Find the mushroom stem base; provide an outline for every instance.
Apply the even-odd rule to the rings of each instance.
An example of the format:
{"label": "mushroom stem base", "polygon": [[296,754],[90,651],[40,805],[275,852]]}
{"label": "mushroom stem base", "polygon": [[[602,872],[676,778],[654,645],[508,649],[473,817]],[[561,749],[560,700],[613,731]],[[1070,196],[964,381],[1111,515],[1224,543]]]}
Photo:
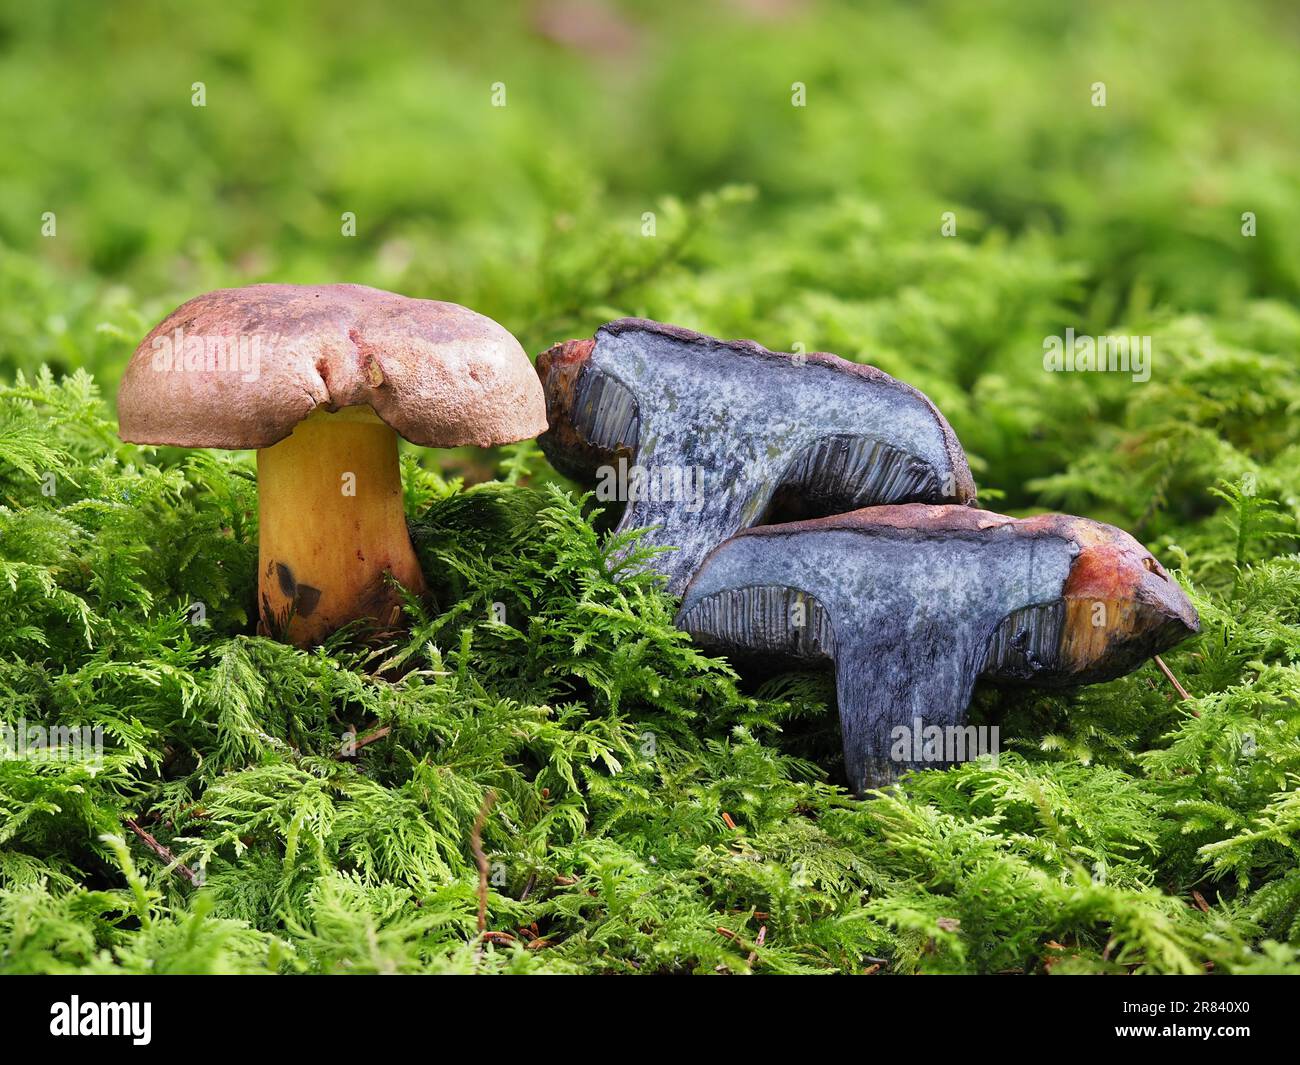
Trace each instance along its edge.
{"label": "mushroom stem base", "polygon": [[404,513],[396,433],[368,408],[354,406],[335,413],[317,412],[299,424],[289,438],[258,452],[259,498],[259,632],[302,646],[314,645],[345,624],[362,619],[379,630],[393,629],[400,622],[402,597],[389,576],[414,593],[423,593],[426,585],[409,538]]}

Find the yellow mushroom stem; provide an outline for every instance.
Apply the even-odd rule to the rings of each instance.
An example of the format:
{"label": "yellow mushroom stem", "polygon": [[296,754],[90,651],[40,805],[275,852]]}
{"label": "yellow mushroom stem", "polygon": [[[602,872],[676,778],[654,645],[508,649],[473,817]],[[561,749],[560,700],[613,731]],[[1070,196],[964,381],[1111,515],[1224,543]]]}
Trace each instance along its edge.
{"label": "yellow mushroom stem", "polygon": [[397,434],[366,405],[331,412],[317,411],[297,425],[290,437],[258,452],[259,502],[259,631],[302,647],[313,645],[343,625],[360,619],[381,630],[393,628],[400,621],[402,599],[388,575],[412,592],[422,593],[426,586],[407,531],[398,458]]}

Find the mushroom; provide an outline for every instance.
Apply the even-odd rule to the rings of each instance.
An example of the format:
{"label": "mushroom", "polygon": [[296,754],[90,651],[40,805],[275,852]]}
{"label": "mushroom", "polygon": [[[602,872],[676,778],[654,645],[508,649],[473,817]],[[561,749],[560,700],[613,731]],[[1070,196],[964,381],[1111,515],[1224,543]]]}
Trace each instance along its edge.
{"label": "mushroom", "polygon": [[645,545],[672,545],[677,551],[657,556],[653,565],[668,577],[668,591],[679,594],[708,552],[731,535],[793,505],[801,517],[890,502],[973,502],[976,490],[963,452],[947,421],[922,393],[874,368],[822,353],[792,355],[770,351],[750,341],[724,341],[670,325],[630,317],[603,325],[592,340],[568,340],[541,354],[536,363],[544,384],[550,428],[538,441],[558,471],[597,488],[597,498],[627,500],[618,530],[652,528]]}
{"label": "mushroom", "polygon": [[427,447],[492,446],[533,436],[546,427],[543,394],[527,356],[511,334],[490,319],[455,304],[414,299],[359,285],[306,286],[271,284],[208,292],[180,306],[145,337],[127,367],[117,398],[121,437],[137,444],[258,450],[260,631],[306,647],[358,618],[387,628],[399,619],[402,597],[393,580],[414,594],[424,592],[425,583],[407,532],[398,459],[398,436]]}
{"label": "mushroom", "polygon": [[855,791],[881,786],[918,764],[915,743],[895,745],[917,727],[961,728],[977,677],[1055,687],[1113,679],[1200,630],[1197,614],[1184,592],[1132,537],[1117,528],[1078,517],[1050,514],[1020,520],[972,508],[913,504],[865,509],[843,515],[752,529],[723,543],[705,561],[686,591],[676,623],[704,645],[727,652],[806,662],[830,659],[834,664],[846,770]]}

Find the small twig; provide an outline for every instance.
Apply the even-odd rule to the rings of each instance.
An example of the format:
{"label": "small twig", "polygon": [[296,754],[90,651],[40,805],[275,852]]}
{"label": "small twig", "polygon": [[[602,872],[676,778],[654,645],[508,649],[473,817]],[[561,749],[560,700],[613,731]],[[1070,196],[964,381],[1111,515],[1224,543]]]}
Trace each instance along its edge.
{"label": "small twig", "polygon": [[478,901],[478,932],[481,937],[486,929],[489,873],[489,863],[482,847],[482,831],[489,813],[496,799],[495,790],[489,790],[485,796],[476,819],[471,838],[471,848],[479,870]]}
{"label": "small twig", "polygon": [[391,726],[384,726],[359,738],[354,741],[353,747],[358,749],[385,737],[389,735],[391,731]]}
{"label": "small twig", "polygon": [[748,943],[740,934],[722,926],[715,926],[715,932],[735,944],[741,949],[747,952],[749,960],[748,964],[752,966],[757,954],[758,948],[762,946],[766,936],[766,926],[762,926],[754,944]]}
{"label": "small twig", "polygon": [[352,738],[334,755],[335,759],[343,759],[355,757],[356,751],[363,747],[387,736],[391,733],[391,726],[382,726],[359,737],[354,732],[344,733]]}
{"label": "small twig", "polygon": [[163,845],[151,834],[140,826],[134,819],[126,818],[125,823],[154,853],[166,863],[169,868],[173,868],[188,879],[192,885],[197,885],[198,879],[194,871],[177,859],[170,849]]}
{"label": "small twig", "polygon": [[[1155,655],[1154,660],[1158,667],[1177,692],[1180,698],[1185,701],[1190,701],[1192,697],[1175,676],[1159,655]],[[1190,709],[1193,716],[1199,717],[1199,712],[1194,709]]]}

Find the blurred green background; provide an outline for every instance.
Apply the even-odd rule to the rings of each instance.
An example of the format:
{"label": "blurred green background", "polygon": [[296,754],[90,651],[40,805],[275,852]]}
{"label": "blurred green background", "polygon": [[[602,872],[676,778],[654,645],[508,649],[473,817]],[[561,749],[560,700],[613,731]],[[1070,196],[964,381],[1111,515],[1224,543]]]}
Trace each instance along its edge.
{"label": "blurred green background", "polygon": [[[956,425],[991,504],[1075,507],[1155,534],[1214,505],[1204,486],[1241,473],[1288,443],[1292,384],[1219,396],[1205,352],[1242,347],[1264,380],[1292,373],[1297,348],[1300,208],[1300,10],[1286,3],[870,3],[746,0],[662,4],[569,0],[419,5],[330,3],[7,3],[0,20],[0,370],[90,367],[109,394],[136,341],[173,306],[207,288],[261,281],[359,282],[468,304],[504,322],[532,351],[622,314],[642,314],[783,349],[823,349],[875,364],[927,390]],[[1153,382],[1136,386],[1123,375],[1045,375],[1042,338],[1066,329],[1154,335]],[[1256,236],[1242,236],[1242,213],[1255,213]],[[54,212],[57,235],[42,236],[44,213]],[[344,211],[355,214],[355,236],[342,235]],[[1122,456],[1095,469],[1096,450]],[[1253,444],[1233,428],[1251,419]],[[950,210],[957,235],[940,233]]]}

